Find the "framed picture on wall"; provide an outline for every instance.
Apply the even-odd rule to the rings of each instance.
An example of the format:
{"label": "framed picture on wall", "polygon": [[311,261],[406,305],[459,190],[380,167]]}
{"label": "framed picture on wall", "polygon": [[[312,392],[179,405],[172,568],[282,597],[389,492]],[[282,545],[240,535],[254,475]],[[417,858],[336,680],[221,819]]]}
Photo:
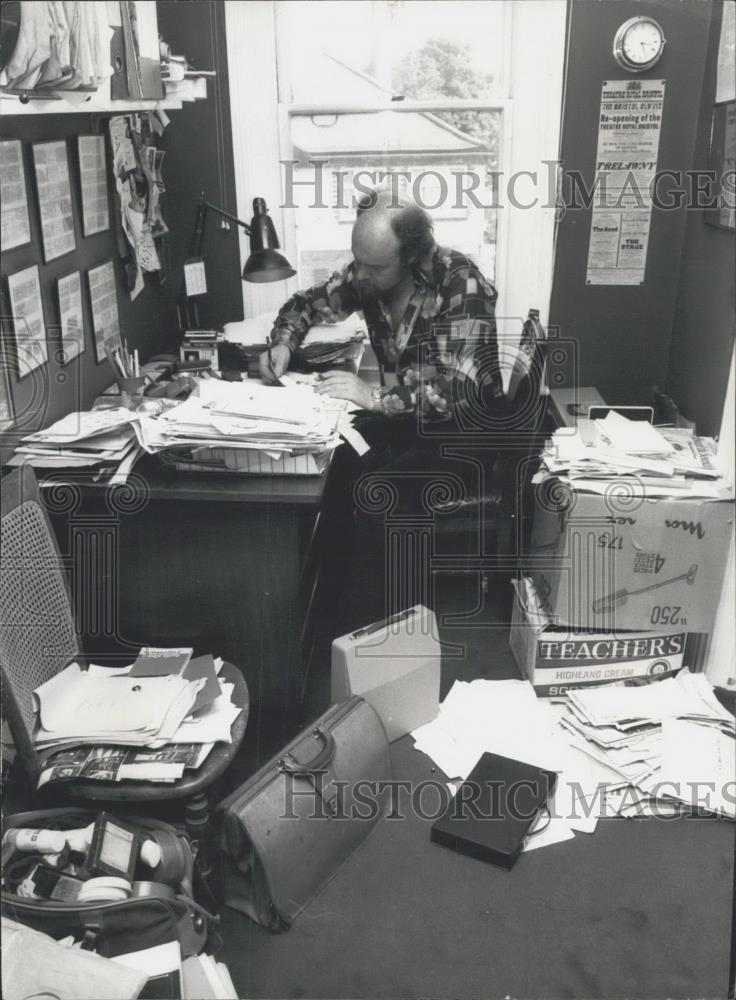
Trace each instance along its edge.
{"label": "framed picture on wall", "polygon": [[85,348],[81,280],[80,271],[75,271],[68,275],[61,277],[57,280],[57,289],[59,309],[62,363],[66,364],[83,352]]}
{"label": "framed picture on wall", "polygon": [[22,145],[19,140],[0,142],[0,204],[2,208],[0,215],[0,247],[3,252],[31,243],[31,239],[26,182]]}
{"label": "framed picture on wall", "polygon": [[705,221],[711,225],[732,231],[736,231],[736,192],[733,187],[736,176],[736,101],[731,100],[714,104],[711,137],[709,168],[715,175],[715,206],[704,211]]}
{"label": "framed picture on wall", "polygon": [[121,344],[115,270],[113,262],[109,261],[88,271],[88,279],[95,345],[97,362],[100,363],[106,360],[106,350],[116,350]]}
{"label": "framed picture on wall", "polygon": [[33,144],[33,151],[39,208],[43,241],[44,259],[46,263],[74,250],[76,246],[67,156],[66,141],[55,141]]}
{"label": "framed picture on wall", "polygon": [[109,229],[109,213],[107,183],[107,173],[104,137],[96,135],[79,135],[78,146],[82,207],[83,236],[87,237],[96,233]]}
{"label": "framed picture on wall", "polygon": [[18,374],[21,378],[47,362],[48,357],[46,339],[46,331],[40,287],[38,265],[34,265],[8,276],[8,287],[18,365]]}

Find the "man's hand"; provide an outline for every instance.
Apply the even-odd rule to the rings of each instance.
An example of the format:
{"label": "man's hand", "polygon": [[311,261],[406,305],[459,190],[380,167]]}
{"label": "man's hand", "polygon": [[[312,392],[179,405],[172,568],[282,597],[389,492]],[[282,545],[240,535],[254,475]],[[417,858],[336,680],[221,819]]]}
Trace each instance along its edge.
{"label": "man's hand", "polygon": [[332,371],[323,375],[315,388],[318,393],[350,401],[362,408],[370,411],[373,407],[373,397],[371,388],[354,374],[341,371]]}
{"label": "man's hand", "polygon": [[264,351],[259,358],[259,364],[260,374],[262,381],[268,384],[273,384],[284,374],[288,367],[291,355],[291,352],[288,346],[284,344],[277,344],[271,348],[270,352]]}

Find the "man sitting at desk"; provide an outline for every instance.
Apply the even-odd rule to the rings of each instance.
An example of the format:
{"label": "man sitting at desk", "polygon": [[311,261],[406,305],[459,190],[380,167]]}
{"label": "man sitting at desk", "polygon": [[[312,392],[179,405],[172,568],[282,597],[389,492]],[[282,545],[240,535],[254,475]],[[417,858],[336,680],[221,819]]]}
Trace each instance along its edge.
{"label": "man sitting at desk", "polygon": [[263,381],[272,382],[286,371],[291,356],[314,324],[341,321],[356,310],[363,313],[372,345],[382,372],[382,388],[373,389],[355,374],[333,371],[324,377],[318,392],[351,401],[365,410],[391,420],[412,414],[428,421],[443,420],[457,422],[459,408],[481,404],[490,412],[502,400],[503,392],[498,360],[495,320],[496,291],[471,260],[460,253],[435,244],[430,216],[416,205],[386,191],[367,195],[359,204],[352,236],[353,261],[323,284],[295,294],[280,310],[271,333],[269,350],[260,357],[260,368]]}
{"label": "man sitting at desk", "polygon": [[[259,359],[263,381],[273,382],[287,369],[291,357],[312,325],[343,320],[354,311],[362,311],[381,373],[381,387],[373,388],[352,372],[334,371],[324,375],[316,391],[356,403],[363,411],[355,425],[372,448],[360,461],[350,448],[339,448],[330,478],[331,517],[346,517],[352,494],[360,511],[359,484],[361,476],[378,473],[394,486],[402,514],[420,514],[423,484],[459,464],[443,456],[441,447],[448,435],[467,435],[469,426],[484,433],[492,427],[493,414],[502,409],[503,395],[495,322],[496,291],[471,260],[459,252],[436,245],[429,215],[415,204],[400,199],[390,192],[372,193],[360,202],[352,236],[353,261],[324,283],[292,296],[279,311],[271,334],[269,348]],[[382,576],[383,520],[364,509],[359,523],[366,531],[350,564],[362,566],[364,578]],[[364,621],[396,608],[375,605],[372,609],[362,601]]]}

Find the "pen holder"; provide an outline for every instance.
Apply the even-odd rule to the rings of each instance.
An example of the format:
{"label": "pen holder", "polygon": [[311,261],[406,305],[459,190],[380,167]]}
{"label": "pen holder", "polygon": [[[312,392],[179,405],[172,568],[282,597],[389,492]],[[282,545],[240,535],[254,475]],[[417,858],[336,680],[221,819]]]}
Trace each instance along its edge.
{"label": "pen holder", "polygon": [[125,405],[135,405],[141,401],[146,380],[145,376],[138,376],[134,377],[118,377],[117,382],[122,397],[121,402]]}

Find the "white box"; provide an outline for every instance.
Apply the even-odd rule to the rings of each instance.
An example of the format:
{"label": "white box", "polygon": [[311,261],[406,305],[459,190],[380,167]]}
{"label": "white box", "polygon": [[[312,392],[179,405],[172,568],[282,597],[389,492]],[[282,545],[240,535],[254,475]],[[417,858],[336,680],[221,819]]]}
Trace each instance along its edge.
{"label": "white box", "polygon": [[332,646],[331,694],[332,702],[340,702],[353,695],[359,695],[371,704],[383,722],[389,741],[393,741],[435,718],[439,708],[441,649],[434,612],[421,605],[417,605],[390,618],[364,627],[334,640]]}

